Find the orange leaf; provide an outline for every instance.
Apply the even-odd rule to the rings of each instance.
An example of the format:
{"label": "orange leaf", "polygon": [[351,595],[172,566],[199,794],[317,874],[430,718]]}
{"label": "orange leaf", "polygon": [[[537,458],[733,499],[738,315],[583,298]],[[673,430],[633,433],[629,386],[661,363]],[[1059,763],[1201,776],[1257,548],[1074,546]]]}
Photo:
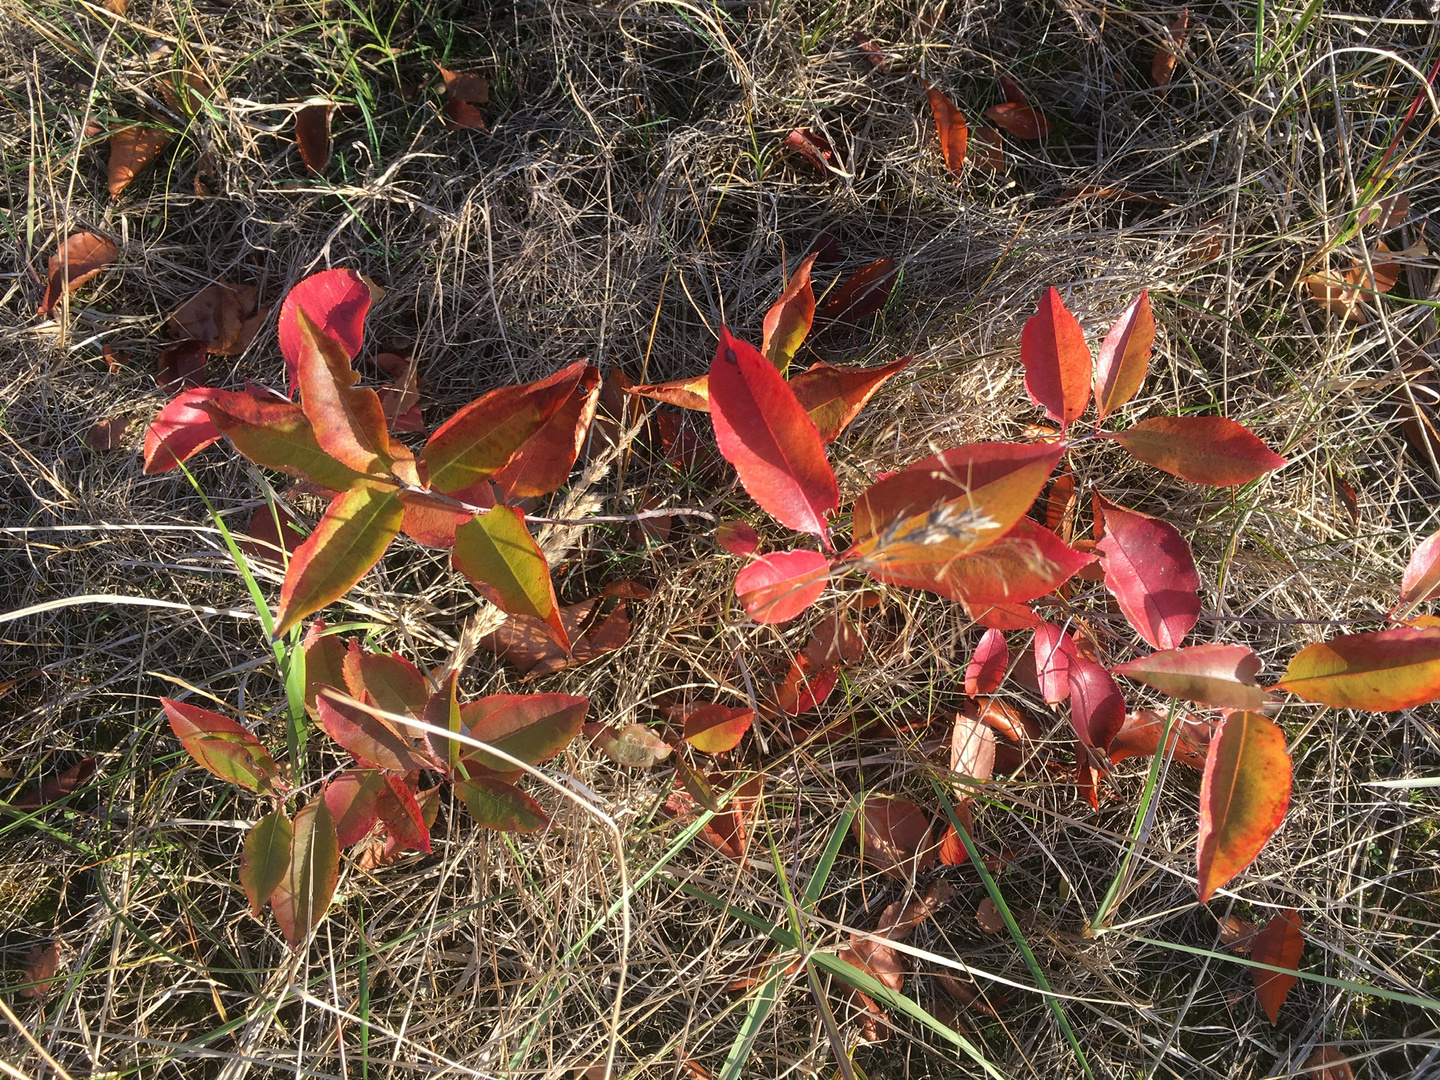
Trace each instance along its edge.
{"label": "orange leaf", "polygon": [[1117,441],[1136,459],[1192,482],[1214,486],[1233,486],[1246,483],[1287,464],[1287,460],[1271,451],[1260,439],[1240,424],[1220,416],[1162,416],[1150,418],[1119,433],[1102,433],[1102,437]]}
{"label": "orange leaf", "polygon": [[1044,138],[1052,132],[1052,126],[1042,113],[1027,104],[1021,104],[1014,102],[1005,102],[988,108],[984,115],[1005,131],[1019,138],[1033,141]]}
{"label": "orange leaf", "polygon": [[[1272,917],[1256,935],[1251,946],[1251,959],[1257,962],[1293,970],[1297,969],[1304,947],[1301,918],[1296,909],[1288,909]],[[1298,979],[1297,975],[1251,968],[1257,998],[1273,1026],[1277,1025],[1279,1012],[1290,990]]]}
{"label": "orange leaf", "polygon": [[130,184],[134,177],[154,161],[172,140],[173,136],[168,132],[139,125],[133,125],[114,132],[109,139],[108,188],[112,198],[117,197]]}
{"label": "orange leaf", "polygon": [[712,754],[722,753],[735,748],[752,725],[755,718],[754,711],[747,708],[734,708],[715,703],[706,703],[695,707],[686,713],[684,719],[684,739],[701,752]]}
{"label": "orange leaf", "polygon": [[355,387],[359,379],[342,344],[329,336],[301,309],[296,310],[301,339],[298,369],[302,408],[313,426],[317,442],[324,451],[348,467],[362,474],[382,475],[394,459],[382,405],[374,389]]}
{"label": "orange leaf", "polygon": [[381,487],[363,480],[334,499],[312,533],[296,551],[286,575],[275,620],[275,636],[281,636],[307,616],[346,594],[379,559],[399,531],[403,510],[393,488]]}
{"label": "orange leaf", "polygon": [[[1142,709],[1125,716],[1124,723],[1107,748],[1112,765],[1131,757],[1151,758],[1159,747],[1161,736],[1166,728],[1167,716],[1154,710]],[[1177,714],[1171,728],[1166,750],[1173,748],[1174,760],[1198,771],[1204,771],[1208,749],[1213,733],[1208,723],[1183,714]]]}
{"label": "orange leaf", "polygon": [[831,143],[823,136],[807,128],[795,128],[785,138],[785,146],[796,152],[822,174],[828,174],[837,165],[837,155]]}
{"label": "orange leaf", "polygon": [[827,531],[826,518],[838,508],[838,488],[816,426],[776,368],[754,348],[735,339],[723,328],[710,372],[711,416],[720,453],[735,466],[743,486],[762,508],[787,527],[824,537]]}
{"label": "orange leaf", "polygon": [[315,174],[322,174],[328,165],[331,154],[330,119],[332,108],[329,104],[311,104],[301,108],[295,115],[295,138],[300,157],[307,168]]}
{"label": "orange leaf", "polygon": [[[257,464],[310,480],[332,491],[344,491],[362,478],[360,474],[339,462],[321,449],[310,421],[300,407],[287,400],[254,392],[214,391],[192,400],[210,416],[215,426],[228,438],[239,452]],[[198,389],[187,393],[199,395]]]}
{"label": "orange leaf", "polygon": [[1283,820],[1289,802],[1293,772],[1282,729],[1261,714],[1239,710],[1225,716],[1209,747],[1200,793],[1200,823],[1197,844],[1198,883],[1201,903],[1208,901],[1219,888],[1248,867]]}
{"label": "orange leaf", "polygon": [[870,368],[836,367],[821,361],[791,378],[790,387],[817,427],[823,443],[832,442],[860,412],[883,383],[906,367],[912,358],[908,356],[891,363]]}
{"label": "orange leaf", "polygon": [[1084,412],[1090,397],[1092,368],[1091,355],[1080,324],[1068,310],[1056,289],[1051,286],[1041,299],[1036,314],[1027,321],[1022,330],[1021,357],[1025,370],[1025,386],[1031,401],[1044,409],[1047,417],[1066,427]]}
{"label": "orange leaf", "polygon": [[70,234],[48,261],[48,284],[39,309],[40,315],[48,315],[59,302],[62,295],[69,293],[94,277],[119,257],[119,249],[112,241],[88,232]]}
{"label": "orange leaf", "polygon": [[856,322],[882,309],[888,301],[898,274],[893,257],[886,256],[867,264],[850,277],[828,300],[819,313],[819,317],[832,320],[843,319]]}
{"label": "orange leaf", "polygon": [[1187,35],[1189,18],[1188,8],[1183,8],[1169,28],[1169,41],[1159,47],[1153,57],[1150,76],[1152,85],[1158,88],[1163,88],[1169,85],[1175,68],[1180,50]]}
{"label": "orange leaf", "polygon": [[650,398],[688,410],[710,412],[708,374],[656,384],[644,384],[625,387],[624,393]]}
{"label": "orange leaf", "polygon": [[1340,636],[1303,648],[1290,662],[1285,676],[1278,687],[1306,700],[1337,707],[1382,712],[1410,708],[1440,699],[1440,628],[1402,627],[1383,631]]}
{"label": "orange leaf", "polygon": [[523,513],[513,508],[498,506],[457,528],[452,560],[453,567],[466,577],[484,597],[509,614],[531,616],[545,622],[557,644],[569,653],[571,642],[561,620],[547,561],[525,526]]}
{"label": "orange leaf", "polygon": [[801,263],[787,284],[778,301],[768,310],[763,322],[762,354],[783,374],[787,372],[794,357],[811,329],[815,310],[815,300],[809,275],[817,255],[811,253]]}
{"label": "orange leaf", "polygon": [[508,463],[494,475],[493,480],[508,500],[547,495],[559,488],[569,476],[596,413],[601,382],[599,368],[586,366],[561,406],[515,451]]}
{"label": "orange leaf", "polygon": [[482,112],[473,104],[455,97],[448,97],[443,104],[444,125],[452,130],[469,130],[488,131]]}
{"label": "orange leaf", "polygon": [[819,599],[829,581],[830,560],[818,551],[796,550],[765,555],[741,570],[736,579],[735,592],[750,616],[760,623],[781,623],[796,617]]}
{"label": "orange leaf", "polygon": [[1114,595],[1128,622],[1155,649],[1178,649],[1197,620],[1200,609],[1198,592],[1200,581],[1189,546],[1177,530],[1167,522],[1115,505],[1100,497],[1106,535],[1095,546],[1103,559],[1106,588]]}
{"label": "orange leaf", "polygon": [[966,155],[968,128],[963,116],[950,98],[933,86],[927,87],[927,96],[934,119],[943,156],[948,170],[957,179],[961,176]]}
{"label": "orange leaf", "polygon": [[1094,392],[1100,421],[1133,398],[1144,382],[1153,345],[1155,327],[1147,290],[1143,291],[1124,309],[1100,346],[1094,372]]}

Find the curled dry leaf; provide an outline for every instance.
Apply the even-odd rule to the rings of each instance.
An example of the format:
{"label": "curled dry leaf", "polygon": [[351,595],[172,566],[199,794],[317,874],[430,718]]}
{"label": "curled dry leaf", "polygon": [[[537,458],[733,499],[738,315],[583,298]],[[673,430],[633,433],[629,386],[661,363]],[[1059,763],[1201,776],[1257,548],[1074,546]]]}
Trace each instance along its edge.
{"label": "curled dry leaf", "polygon": [[998,907],[992,898],[987,896],[981,902],[977,909],[975,918],[981,929],[985,933],[992,936],[1002,933],[1006,927],[1004,919]]}
{"label": "curled dry leaf", "polygon": [[202,340],[208,352],[219,355],[234,356],[245,351],[263,324],[269,308],[256,311],[258,295],[255,286],[234,286],[222,280],[208,286],[174,311],[167,320],[166,331],[172,338]]}
{"label": "curled dry leaf", "polygon": [[762,352],[782,374],[788,372],[791,362],[810,331],[815,310],[815,299],[811,285],[810,274],[816,256],[812,254],[804,258],[790,279],[777,302],[769,309],[763,321]]}
{"label": "curled dry leaf", "polygon": [[886,256],[867,264],[850,277],[827,301],[818,313],[819,318],[857,322],[881,310],[887,303],[899,272],[893,258]]}
{"label": "curled dry leaf", "polygon": [[1419,604],[1440,595],[1440,532],[1437,532],[1418,545],[1412,554],[1402,577],[1399,601],[1391,614],[1393,618],[1402,618]]}
{"label": "curled dry leaf", "polygon": [[817,708],[823,704],[838,683],[839,673],[836,666],[816,663],[804,652],[794,658],[782,683],[774,689],[775,703],[781,711],[790,716],[798,716]]}
{"label": "curled dry leaf", "polygon": [[986,109],[985,116],[1005,131],[1019,138],[1032,141],[1045,138],[1053,131],[1052,126],[1041,112],[1028,105],[1014,102],[1005,102]]}
{"label": "curled dry leaf", "polygon": [[328,165],[331,154],[330,123],[333,106],[327,103],[316,103],[303,106],[295,115],[295,138],[298,151],[302,161],[309,170],[318,175],[322,174]]}
{"label": "curled dry leaf", "polygon": [[169,132],[141,125],[133,125],[114,132],[109,139],[108,189],[112,198],[119,196],[138,174],[155,161],[172,140],[173,136]]}
{"label": "curled dry leaf", "polygon": [[546,624],[537,618],[512,615],[493,632],[481,639],[480,645],[511,663],[534,678],[587,662],[624,645],[631,633],[628,605],[623,601],[607,614],[596,597],[560,608],[560,619],[571,642],[571,649],[568,654],[558,645]]}
{"label": "curled dry leaf", "polygon": [[672,748],[644,724],[633,723],[619,729],[603,723],[587,723],[583,730],[610,760],[622,766],[634,768],[646,768],[662,762],[672,753]]}
{"label": "curled dry leaf", "polygon": [[[1251,959],[1259,963],[1294,970],[1298,968],[1304,947],[1301,917],[1296,909],[1288,909],[1272,917],[1253,939],[1251,947]],[[1277,1026],[1279,1012],[1290,990],[1298,980],[1298,975],[1265,970],[1254,966],[1251,970],[1257,998],[1273,1026]]]}
{"label": "curled dry leaf", "polygon": [[1153,57],[1150,72],[1150,79],[1153,86],[1164,89],[1170,84],[1178,57],[1188,33],[1189,13],[1188,7],[1182,9],[1178,16],[1172,21],[1169,27],[1168,41],[1160,45]]}
{"label": "curled dry leaf", "polygon": [[1233,952],[1242,955],[1249,955],[1253,938],[1260,928],[1251,921],[1232,915],[1226,915],[1218,920],[1218,936],[1220,943]]}
{"label": "curled dry leaf", "polygon": [[[1166,728],[1167,716],[1155,710],[1141,709],[1127,714],[1120,729],[1109,744],[1108,755],[1112,765],[1132,757],[1152,758],[1159,746],[1161,737]],[[1174,760],[1198,771],[1204,771],[1213,731],[1210,723],[1185,714],[1177,714],[1170,729],[1167,751],[1173,752]]]}
{"label": "curled dry leaf", "polygon": [[48,261],[48,278],[47,287],[39,309],[40,314],[47,315],[54,309],[62,297],[96,276],[119,257],[119,248],[111,241],[88,231],[70,234]]}
{"label": "curled dry leaf", "polygon": [[870,36],[862,32],[857,31],[852,38],[855,44],[862,52],[871,67],[882,74],[886,73],[886,60],[882,49]]}
{"label": "curled dry leaf", "polygon": [[838,171],[838,159],[832,144],[823,136],[807,128],[795,128],[785,138],[785,147],[795,153],[821,173],[826,174],[833,170]]}
{"label": "curled dry leaf", "polygon": [[974,166],[992,173],[999,173],[1005,170],[1004,138],[998,129],[987,124],[977,124],[969,140],[969,159]]}
{"label": "curled dry leaf", "polygon": [[962,711],[956,715],[953,727],[950,751],[950,769],[954,773],[982,783],[990,779],[993,773],[996,757],[996,744],[994,732],[990,726]]}
{"label": "curled dry leaf", "polygon": [[862,860],[886,875],[903,880],[910,880],[915,873],[928,869],[935,860],[936,846],[931,837],[931,822],[928,814],[918,806],[908,801],[884,794],[874,793],[867,796],[852,824],[852,831],[862,848]]}
{"label": "curled dry leaf", "polygon": [[[1327,271],[1307,276],[1304,282],[1313,299],[1330,312],[1352,322],[1363,323],[1368,318],[1362,304],[1368,298],[1373,302],[1375,295],[1388,293],[1398,281],[1401,263],[1381,257],[1392,253],[1383,242],[1377,244],[1377,250],[1370,255],[1368,271],[1364,262],[1358,262],[1342,275]],[[1422,243],[1397,254],[1406,257],[1423,256],[1427,252]]]}
{"label": "curled dry leaf", "polygon": [[964,117],[951,99],[936,87],[927,87],[927,96],[934,119],[941,149],[948,171],[957,179],[962,175],[968,140],[968,128]]}

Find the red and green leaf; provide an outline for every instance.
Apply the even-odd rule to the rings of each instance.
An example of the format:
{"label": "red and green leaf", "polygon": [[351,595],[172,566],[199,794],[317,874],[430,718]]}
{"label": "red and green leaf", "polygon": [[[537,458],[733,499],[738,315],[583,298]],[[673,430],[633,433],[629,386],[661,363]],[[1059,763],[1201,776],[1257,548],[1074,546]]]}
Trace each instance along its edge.
{"label": "red and green leaf", "polygon": [[332,739],[351,754],[362,764],[381,769],[403,772],[434,767],[433,763],[417,750],[411,740],[387,720],[363,708],[359,702],[346,698],[333,688],[320,688],[316,699],[317,717],[321,726]]}
{"label": "red and green leaf", "polygon": [[839,507],[838,485],[826,457],[818,429],[775,366],[750,345],[736,340],[723,327],[709,378],[711,413],[719,451],[734,466],[745,489],[765,511],[786,527],[820,536],[826,535],[826,518]]}
{"label": "red and green leaf", "polygon": [[510,461],[511,457],[571,399],[577,384],[584,378],[589,365],[582,359],[537,382],[502,387],[490,391],[458,411],[432,434],[422,453],[433,489],[474,504],[473,490],[484,485]]}
{"label": "red and green leaf", "polygon": [[1287,460],[1269,449],[1262,441],[1242,425],[1221,416],[1162,416],[1148,419],[1122,432],[1102,435],[1117,442],[1136,459],[1191,482],[1212,486],[1234,486],[1246,483],[1287,464]]}
{"label": "red and green leaf", "polygon": [[163,407],[145,432],[143,468],[146,475],[160,474],[174,468],[221,438],[222,434],[203,405],[223,392],[211,388],[197,387],[182,392]]}
{"label": "red and green leaf", "polygon": [[350,358],[339,341],[326,335],[301,307],[295,312],[300,331],[298,374],[302,408],[313,428],[317,442],[326,453],[357,473],[382,476],[393,462],[384,409],[378,395],[372,388],[355,386],[360,377],[351,367]]}
{"label": "red and green leaf", "polygon": [[830,560],[819,552],[804,550],[770,553],[759,558],[740,571],[736,578],[735,592],[750,617],[761,623],[782,623],[796,617],[819,599],[829,581]]}
{"label": "red and green leaf", "polygon": [[[424,492],[402,488],[398,495],[403,507],[402,531],[420,544],[431,547],[449,548],[454,546],[456,530],[471,519],[474,511],[457,508],[453,501]],[[493,490],[486,485],[478,488],[468,495],[472,505],[487,508],[495,505]]]}
{"label": "red and green leaf", "polygon": [[778,301],[768,310],[763,322],[762,353],[784,376],[811,328],[816,306],[809,274],[817,255],[811,253],[801,263],[791,278]]}
{"label": "red and green leaf", "polygon": [[601,381],[599,369],[588,365],[574,385],[570,394],[544,424],[519,447],[506,465],[494,475],[493,480],[508,500],[547,495],[565,483],[576,460],[597,410]]}
{"label": "red and green leaf", "polygon": [[1103,516],[1105,534],[1095,547],[1103,559],[1105,582],[1130,624],[1154,649],[1177,649],[1198,619],[1200,581],[1189,546],[1179,532],[1167,522],[1116,505],[1096,497]]}
{"label": "red and green leaf", "polygon": [[341,667],[343,684],[353,698],[370,701],[382,711],[418,717],[424,712],[430,693],[425,677],[413,663],[397,654],[369,653],[352,640],[343,658]]}
{"label": "red and green leaf", "polygon": [[1306,700],[1335,707],[1381,712],[1400,710],[1440,700],[1440,627],[1402,627],[1376,632],[1340,636],[1304,648],[1290,662],[1287,672],[1278,687]]}
{"label": "red and green leaf", "polygon": [[836,367],[822,361],[793,376],[789,384],[800,403],[815,423],[823,443],[832,442],[862,410],[870,399],[887,380],[908,366],[911,358],[907,356],[892,363],[869,368]]}
{"label": "red and green leaf", "polygon": [[298,373],[302,342],[297,312],[302,307],[323,333],[339,342],[350,360],[357,356],[363,343],[364,323],[371,300],[370,288],[358,273],[347,269],[332,269],[311,275],[298,283],[287,293],[282,303],[277,326],[280,348],[286,362],[288,384],[292,395],[299,384]]}
{"label": "red and green leaf", "polygon": [[324,634],[326,628],[323,620],[317,619],[308,630],[302,644],[305,660],[305,704],[313,709],[318,689],[322,686],[336,687],[344,685],[343,665],[347,646],[337,634]]}
{"label": "red and green leaf", "polygon": [[271,903],[282,932],[291,947],[298,947],[318,924],[328,908],[338,880],[339,847],[334,822],[325,801],[323,797],[313,799],[298,811],[294,819],[290,862],[286,873],[271,895]]}
{"label": "red and green leaf", "polygon": [[1282,822],[1289,803],[1293,773],[1283,731],[1262,714],[1239,710],[1225,716],[1210,743],[1200,794],[1200,824],[1197,845],[1198,884],[1201,903],[1207,902],[1220,888],[1249,866]]}
{"label": "red and green leaf", "polygon": [[1263,706],[1267,696],[1255,681],[1261,661],[1249,648],[1239,645],[1207,644],[1158,652],[1114,667],[1112,671],[1146,683],[1170,696],[1217,707],[1257,711]]}
{"label": "red and green leaf", "polygon": [[[456,673],[452,670],[439,691],[430,696],[425,706],[423,720],[432,727],[439,728],[452,734],[460,734],[464,728],[458,697]],[[427,731],[426,738],[432,754],[439,763],[452,771],[459,762],[465,750],[458,741]]]}
{"label": "red and green leaf", "polygon": [[377,814],[398,848],[430,853],[432,849],[428,830],[423,813],[414,793],[406,782],[405,777],[390,772],[383,776],[384,782],[377,798]]}
{"label": "red and green leaf", "polygon": [[349,768],[327,785],[323,795],[334,821],[338,843],[341,848],[349,848],[369,835],[379,819],[378,803],[386,786],[385,775],[373,768]]}
{"label": "red and green leaf", "polygon": [[304,618],[344,595],[375,565],[399,531],[404,510],[393,489],[362,481],[335,498],[313,531],[292,557],[282,590],[275,621],[275,636],[281,636]]}
{"label": "red and green leaf", "polygon": [[1022,331],[1021,357],[1025,370],[1025,386],[1030,399],[1063,428],[1083,414],[1090,398],[1092,366],[1091,356],[1081,325],[1068,310],[1056,289],[1051,287],[1040,300],[1037,313],[1027,321]]}
{"label": "red and green leaf", "polygon": [[258,917],[277,887],[284,879],[289,869],[292,841],[292,828],[290,820],[282,810],[277,809],[257,822],[249,831],[243,845],[239,879],[249,901],[252,915]]}
{"label": "red and green leaf", "polygon": [[275,795],[281,788],[279,767],[256,736],[234,720],[198,706],[160,698],[172,731],[196,763],[218,777],[252,791]]}
{"label": "red and green leaf", "polygon": [[981,638],[966,668],[964,675],[964,688],[966,694],[973,697],[992,693],[1002,684],[1009,662],[1009,652],[1004,633],[997,629],[988,629]]}
{"label": "red and green leaf", "polygon": [[485,598],[509,614],[532,616],[545,623],[557,643],[568,652],[571,643],[560,618],[559,608],[545,557],[525,526],[523,512],[509,507],[498,506],[485,513],[477,515],[457,530],[452,562],[455,569],[466,577]]}
{"label": "red and green leaf", "polygon": [[726,752],[735,748],[754,722],[755,714],[751,709],[726,706],[718,703],[706,703],[692,708],[684,717],[683,737],[691,746],[704,753],[715,754]]}
{"label": "red and green leaf", "polygon": [[[530,765],[538,765],[558,755],[580,732],[590,703],[586,697],[555,693],[528,695],[492,695],[464,704],[460,710],[461,723],[471,737]],[[493,773],[505,775],[517,772],[514,765],[485,751],[468,748],[464,753],[467,767],[478,766]]]}
{"label": "red and green leaf", "polygon": [[1102,421],[1135,396],[1145,380],[1154,339],[1155,326],[1147,291],[1143,291],[1125,308],[1100,346],[1094,372],[1094,391],[1099,417]]}
{"label": "red and green leaf", "polygon": [[455,790],[471,815],[482,826],[503,831],[532,832],[545,828],[550,820],[536,801],[511,784],[487,777],[476,777],[459,781],[455,785]]}
{"label": "red and green leaf", "polygon": [[361,474],[337,461],[321,448],[310,421],[299,406],[285,400],[254,392],[216,391],[214,396],[198,403],[242,455],[259,465],[312,481],[330,490],[344,491],[361,479]]}
{"label": "red and green leaf", "polygon": [[[1250,948],[1251,959],[1259,963],[1297,971],[1304,948],[1303,926],[1299,912],[1294,909],[1287,909],[1272,917],[1252,940]],[[1290,990],[1298,980],[1298,975],[1271,971],[1253,967],[1251,972],[1258,1001],[1273,1026],[1277,1026],[1279,1013]]]}

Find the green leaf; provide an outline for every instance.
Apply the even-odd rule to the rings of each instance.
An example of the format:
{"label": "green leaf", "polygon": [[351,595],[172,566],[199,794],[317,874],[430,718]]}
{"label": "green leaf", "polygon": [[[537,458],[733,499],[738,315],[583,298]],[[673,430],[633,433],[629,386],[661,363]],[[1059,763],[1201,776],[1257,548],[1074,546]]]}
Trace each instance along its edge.
{"label": "green leaf", "polygon": [[454,568],[470,580],[485,598],[509,614],[534,616],[547,625],[554,640],[568,652],[571,644],[559,616],[559,610],[546,559],[525,527],[523,512],[509,507],[497,506],[486,513],[479,514],[457,529],[452,561]]}
{"label": "green leaf", "polygon": [[394,489],[363,481],[335,498],[311,534],[292,556],[282,589],[274,634],[279,637],[306,617],[344,595],[375,564],[398,533],[404,511]]}
{"label": "green leaf", "polygon": [[284,878],[289,868],[292,842],[292,824],[282,810],[277,809],[259,821],[249,832],[244,843],[239,878],[249,900],[252,914],[258,917],[276,888]]}
{"label": "green leaf", "polygon": [[457,781],[455,789],[473,818],[483,826],[504,831],[532,832],[543,828],[550,823],[539,804],[513,785],[486,776]]}
{"label": "green leaf", "polygon": [[334,821],[325,799],[320,797],[310,800],[294,818],[289,867],[271,895],[271,903],[282,932],[291,947],[298,947],[319,922],[330,904],[338,879],[339,846]]}
{"label": "green leaf", "polygon": [[255,735],[233,720],[197,706],[162,698],[161,702],[173,731],[192,758],[200,765],[220,778],[252,791],[268,794],[277,793],[278,766]]}

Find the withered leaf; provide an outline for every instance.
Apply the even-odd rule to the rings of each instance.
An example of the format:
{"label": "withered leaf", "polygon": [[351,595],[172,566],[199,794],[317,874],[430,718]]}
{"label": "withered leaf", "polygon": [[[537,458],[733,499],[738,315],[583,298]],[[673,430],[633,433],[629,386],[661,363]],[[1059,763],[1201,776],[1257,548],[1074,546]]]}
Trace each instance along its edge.
{"label": "withered leaf", "polygon": [[112,134],[109,140],[108,189],[112,198],[119,196],[138,174],[155,161],[174,138],[171,134],[163,130],[142,125],[131,125]]}

